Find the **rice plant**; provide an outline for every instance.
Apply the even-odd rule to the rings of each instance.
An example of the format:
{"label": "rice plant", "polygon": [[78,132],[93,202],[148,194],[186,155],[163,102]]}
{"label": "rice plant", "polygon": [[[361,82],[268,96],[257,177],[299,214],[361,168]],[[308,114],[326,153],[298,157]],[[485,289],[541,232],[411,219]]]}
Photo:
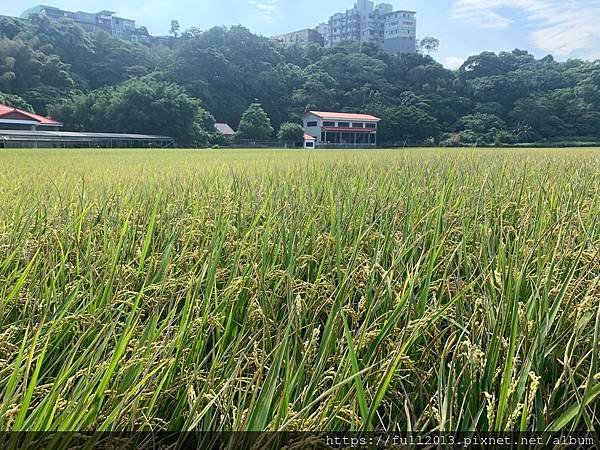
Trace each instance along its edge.
{"label": "rice plant", "polygon": [[431,431],[482,430],[584,430],[598,428],[600,408],[600,150],[413,150],[365,152],[124,150],[5,150],[0,153],[0,429],[5,431],[262,430],[408,430]]}

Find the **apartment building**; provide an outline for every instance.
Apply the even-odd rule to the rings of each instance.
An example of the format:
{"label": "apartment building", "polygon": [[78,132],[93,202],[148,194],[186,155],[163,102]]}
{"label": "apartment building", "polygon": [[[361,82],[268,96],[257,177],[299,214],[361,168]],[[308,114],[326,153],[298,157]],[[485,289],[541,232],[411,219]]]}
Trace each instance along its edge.
{"label": "apartment building", "polygon": [[336,14],[332,15],[327,23],[320,24],[317,29],[324,37],[324,47],[330,47],[344,41],[363,42],[371,42],[382,46],[388,53],[416,53],[416,12],[410,11],[394,11],[391,4],[383,3],[375,5],[373,1],[367,0],[357,0],[353,8]]}
{"label": "apartment building", "polygon": [[416,30],[416,13],[409,11],[397,11],[386,14],[384,24],[384,33],[383,46],[385,51],[389,53],[414,53],[417,51]]}
{"label": "apartment building", "polygon": [[34,15],[42,15],[55,20],[63,18],[69,18],[80,24],[86,31],[94,31],[103,30],[114,36],[119,38],[136,42],[146,43],[150,42],[150,36],[148,30],[144,27],[137,27],[135,20],[119,17],[112,11],[104,10],[94,13],[79,11],[74,12],[65,10],[55,7],[43,5],[38,5],[24,11],[20,18],[28,19]]}
{"label": "apartment building", "polygon": [[298,31],[288,33],[274,37],[274,39],[278,41],[284,45],[290,45],[299,44],[303,45],[312,44],[316,44],[322,46],[324,45],[324,39],[322,34],[315,29],[306,29]]}

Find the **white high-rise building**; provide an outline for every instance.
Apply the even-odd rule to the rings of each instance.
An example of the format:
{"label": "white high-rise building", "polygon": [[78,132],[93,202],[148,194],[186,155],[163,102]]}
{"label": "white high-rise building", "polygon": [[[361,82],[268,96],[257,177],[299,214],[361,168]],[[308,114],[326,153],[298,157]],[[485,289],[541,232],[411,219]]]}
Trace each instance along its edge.
{"label": "white high-rise building", "polygon": [[384,38],[383,42],[384,50],[389,53],[416,53],[417,49],[416,32],[416,13],[409,11],[396,11],[386,14],[384,26]]}
{"label": "white high-rise building", "polygon": [[343,13],[337,13],[330,17],[328,23],[321,24],[316,28],[324,37],[325,46],[330,47],[344,41],[365,42],[372,42],[383,46],[386,52],[398,54],[416,52],[416,12],[410,11],[394,11],[391,4],[383,3],[375,5],[372,0],[357,0],[353,8]]}

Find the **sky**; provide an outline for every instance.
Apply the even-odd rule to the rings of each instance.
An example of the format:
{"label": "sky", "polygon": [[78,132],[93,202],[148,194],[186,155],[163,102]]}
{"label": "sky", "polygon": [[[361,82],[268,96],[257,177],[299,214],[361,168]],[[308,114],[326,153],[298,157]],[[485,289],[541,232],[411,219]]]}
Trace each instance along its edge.
{"label": "sky", "polygon": [[[468,56],[485,51],[508,51],[518,48],[527,50],[540,58],[551,53],[558,60],[577,58],[593,60],[600,59],[600,0],[383,0],[397,8],[417,11],[418,28],[416,37],[433,36],[441,41],[440,50],[433,56],[450,69],[457,68]],[[116,11],[120,16],[135,19],[139,25],[144,25],[155,35],[167,34],[172,19],[179,20],[182,30],[194,26],[204,30],[217,25],[244,25],[255,33],[271,36],[314,26],[328,19],[332,14],[352,7],[354,0],[43,0],[47,4],[69,10],[80,10],[94,12],[105,9]],[[27,8],[39,4],[41,0],[22,0],[10,2],[2,0],[0,4],[0,15],[19,15]]]}

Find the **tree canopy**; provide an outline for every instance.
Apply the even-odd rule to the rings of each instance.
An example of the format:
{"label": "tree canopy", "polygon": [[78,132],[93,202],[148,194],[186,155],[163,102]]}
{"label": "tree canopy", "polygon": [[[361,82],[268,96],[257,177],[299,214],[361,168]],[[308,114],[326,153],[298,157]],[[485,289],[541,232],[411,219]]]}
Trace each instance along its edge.
{"label": "tree canopy", "polygon": [[270,140],[274,131],[270,119],[267,114],[259,103],[252,103],[242,115],[238,130],[239,137],[243,139],[262,140]]}
{"label": "tree canopy", "polygon": [[[326,49],[314,45],[285,47],[275,41],[254,34],[242,26],[217,27],[204,31],[193,28],[179,33],[165,45],[160,42],[144,45],[120,40],[103,32],[89,33],[67,18],[58,21],[37,17],[28,21],[0,17],[0,92],[33,107],[39,113],[53,112],[61,120],[76,127],[99,127],[97,99],[106,114],[118,114],[117,118],[103,117],[102,126],[107,132],[127,130],[175,136],[181,143],[196,142],[193,126],[188,122],[177,125],[155,119],[156,111],[176,113],[171,107],[181,102],[186,113],[196,108],[240,129],[242,136],[255,139],[272,138],[274,129],[287,122],[299,122],[306,108],[373,114],[382,117],[379,143],[419,143],[432,140],[464,143],[526,142],[600,137],[600,62],[573,60],[558,62],[551,55],[539,60],[524,50],[497,53],[487,52],[472,56],[456,71],[448,70],[424,52],[435,52],[436,40],[424,39],[421,53],[410,55],[389,55],[376,45],[345,43]],[[125,128],[120,118],[136,109],[143,118],[134,114]],[[167,95],[171,106],[158,104],[154,95]],[[204,123],[204,132],[211,134],[210,121],[193,119],[196,124]],[[71,112],[77,109],[78,117],[75,123]]]}
{"label": "tree canopy", "polygon": [[278,132],[278,139],[282,142],[288,144],[295,144],[303,141],[304,137],[304,129],[300,124],[287,122],[282,124]]}
{"label": "tree canopy", "polygon": [[85,131],[154,134],[160,133],[169,136],[177,136],[182,145],[206,145],[210,139],[210,133],[214,132],[214,118],[200,107],[200,102],[187,95],[181,87],[169,82],[156,80],[150,77],[139,79],[132,79],[114,88],[108,87],[73,97],[64,102],[51,107],[52,115],[62,119],[66,127],[74,130]]}

